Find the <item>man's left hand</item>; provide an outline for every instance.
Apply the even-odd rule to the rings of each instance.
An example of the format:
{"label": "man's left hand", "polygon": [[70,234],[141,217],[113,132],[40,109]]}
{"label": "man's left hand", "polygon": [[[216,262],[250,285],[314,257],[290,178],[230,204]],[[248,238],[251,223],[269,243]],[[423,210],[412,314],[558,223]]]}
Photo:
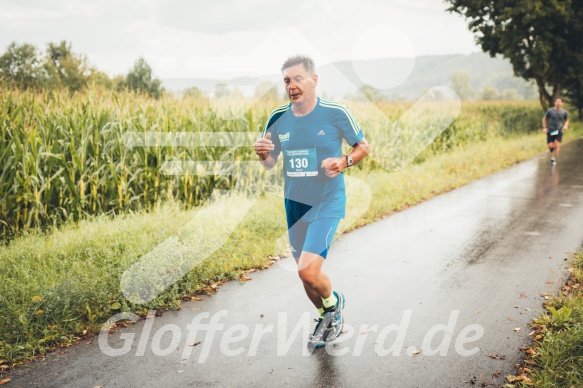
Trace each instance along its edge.
{"label": "man's left hand", "polygon": [[337,158],[328,158],[322,161],[321,166],[325,171],[326,175],[331,178],[338,176],[346,167],[346,158],[344,156]]}

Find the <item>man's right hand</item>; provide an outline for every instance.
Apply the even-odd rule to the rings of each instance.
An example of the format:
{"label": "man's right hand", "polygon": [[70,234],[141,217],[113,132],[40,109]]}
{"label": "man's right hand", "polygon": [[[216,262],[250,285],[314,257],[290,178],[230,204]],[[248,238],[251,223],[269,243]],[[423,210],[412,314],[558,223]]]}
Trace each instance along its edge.
{"label": "man's right hand", "polygon": [[255,142],[254,149],[255,152],[259,157],[262,161],[266,160],[269,156],[270,151],[274,150],[274,145],[271,140],[271,133],[267,131],[265,138],[260,138]]}
{"label": "man's right hand", "polygon": [[544,134],[547,134],[548,130],[547,127],[544,127],[542,131],[543,131]]}

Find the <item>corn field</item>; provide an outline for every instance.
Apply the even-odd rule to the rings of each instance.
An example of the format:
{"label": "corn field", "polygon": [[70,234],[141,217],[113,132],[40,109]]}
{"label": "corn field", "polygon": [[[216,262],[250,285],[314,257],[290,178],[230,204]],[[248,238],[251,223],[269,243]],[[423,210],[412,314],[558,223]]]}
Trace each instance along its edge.
{"label": "corn field", "polygon": [[[124,134],[131,132],[184,132],[207,133],[261,132],[271,110],[283,101],[260,101],[236,120],[225,120],[215,113],[206,98],[181,99],[170,96],[157,100],[134,94],[97,90],[71,96],[66,92],[24,92],[0,88],[0,232],[4,242],[28,228],[44,228],[98,214],[114,215],[129,211],[150,210],[172,197],[186,208],[199,205],[216,188],[231,189],[235,183],[229,175],[164,174],[160,166],[166,161],[256,161],[252,147],[228,147],[199,145],[190,147],[128,147],[124,142]],[[537,129],[542,114],[536,103],[471,103],[463,108],[461,115],[424,152],[440,153],[469,142],[485,140],[489,137]],[[370,103],[350,102],[349,106],[374,148],[374,139],[391,131],[377,119],[379,110],[394,121],[411,105],[400,103],[385,103],[374,109]],[[430,113],[408,125],[411,133],[431,125],[434,120]],[[358,167],[364,169],[378,169],[373,160],[368,160]]]}

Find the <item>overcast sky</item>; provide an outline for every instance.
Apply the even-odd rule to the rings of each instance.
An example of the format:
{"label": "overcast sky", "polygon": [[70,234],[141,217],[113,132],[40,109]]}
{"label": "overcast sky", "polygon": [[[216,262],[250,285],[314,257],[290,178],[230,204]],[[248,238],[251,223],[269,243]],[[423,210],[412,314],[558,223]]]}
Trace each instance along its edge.
{"label": "overcast sky", "polygon": [[126,73],[139,56],[143,56],[153,68],[156,76],[163,78],[206,77],[230,78],[235,75],[276,73],[287,55],[299,52],[314,56],[318,66],[332,61],[386,57],[409,57],[438,54],[470,53],[479,51],[465,21],[458,15],[445,12],[446,4],[439,0],[300,0],[294,1],[238,0],[81,0],[0,0],[0,46],[2,53],[12,41],[32,43],[44,51],[48,42],[70,41],[75,52],[85,54],[92,64],[112,75]]}

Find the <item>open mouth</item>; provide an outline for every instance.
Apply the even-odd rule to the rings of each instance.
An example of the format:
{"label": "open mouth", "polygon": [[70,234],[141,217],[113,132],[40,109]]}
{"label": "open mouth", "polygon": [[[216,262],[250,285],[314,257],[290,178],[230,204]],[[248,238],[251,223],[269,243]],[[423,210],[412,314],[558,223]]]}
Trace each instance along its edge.
{"label": "open mouth", "polygon": [[295,99],[301,96],[301,93],[294,93],[290,94],[290,99]]}

